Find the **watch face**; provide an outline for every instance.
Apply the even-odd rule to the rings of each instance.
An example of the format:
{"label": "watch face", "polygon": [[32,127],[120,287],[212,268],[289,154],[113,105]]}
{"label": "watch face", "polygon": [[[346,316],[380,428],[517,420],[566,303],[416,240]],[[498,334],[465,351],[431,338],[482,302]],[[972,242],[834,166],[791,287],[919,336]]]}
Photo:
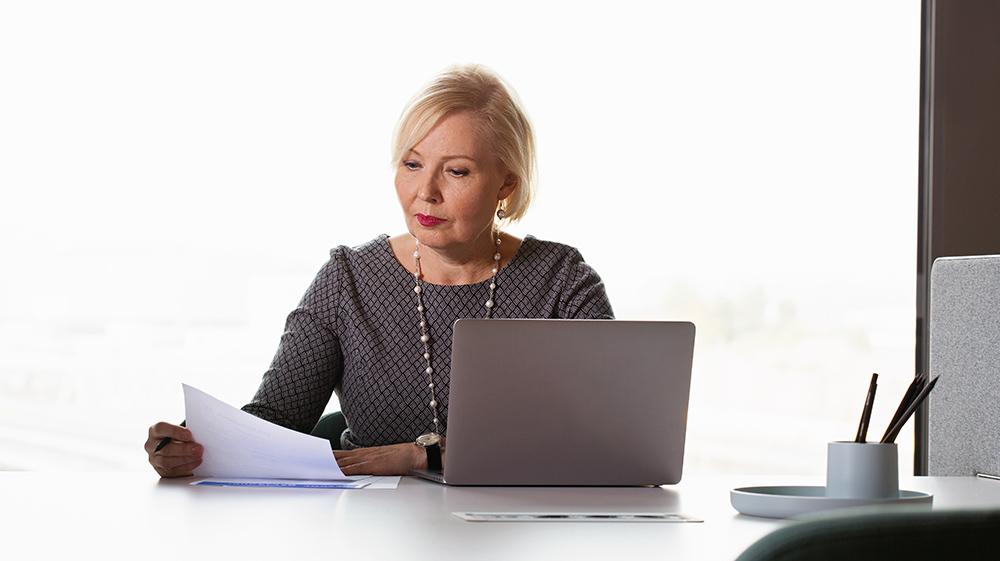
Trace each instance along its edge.
{"label": "watch face", "polygon": [[432,446],[440,443],[441,439],[440,435],[432,432],[421,435],[416,439],[416,444],[420,446],[425,447]]}

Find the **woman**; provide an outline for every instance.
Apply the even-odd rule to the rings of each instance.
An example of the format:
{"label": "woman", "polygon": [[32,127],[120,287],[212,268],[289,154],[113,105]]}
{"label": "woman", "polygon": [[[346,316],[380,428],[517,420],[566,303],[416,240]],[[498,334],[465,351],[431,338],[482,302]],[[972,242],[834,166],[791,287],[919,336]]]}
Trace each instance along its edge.
{"label": "woman", "polygon": [[[320,417],[334,390],[349,424],[334,455],[345,474],[395,475],[427,467],[428,451],[414,443],[419,436],[446,436],[452,324],[461,317],[514,318],[613,318],[601,279],[574,248],[528,236],[522,240],[501,231],[500,226],[522,218],[533,198],[534,142],[531,126],[515,97],[498,76],[475,64],[450,69],[431,82],[404,110],[394,135],[395,185],[408,233],[391,237],[384,235],[355,248],[337,246],[289,317],[279,348],[254,397],[244,410],[263,419],[308,433]],[[151,426],[145,447],[154,468],[163,477],[187,476],[201,461],[202,450],[185,428],[161,422]],[[174,440],[158,452],[154,448],[164,436]]]}

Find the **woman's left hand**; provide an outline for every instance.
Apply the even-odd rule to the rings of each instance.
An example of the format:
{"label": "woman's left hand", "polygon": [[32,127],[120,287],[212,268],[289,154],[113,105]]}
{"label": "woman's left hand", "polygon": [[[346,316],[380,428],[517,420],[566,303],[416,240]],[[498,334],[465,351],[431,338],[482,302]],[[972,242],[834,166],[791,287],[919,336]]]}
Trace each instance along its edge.
{"label": "woman's left hand", "polygon": [[424,469],[426,465],[426,451],[412,443],[402,443],[391,445],[362,448],[350,450],[335,450],[334,454],[339,466],[345,475],[408,475],[412,469]]}

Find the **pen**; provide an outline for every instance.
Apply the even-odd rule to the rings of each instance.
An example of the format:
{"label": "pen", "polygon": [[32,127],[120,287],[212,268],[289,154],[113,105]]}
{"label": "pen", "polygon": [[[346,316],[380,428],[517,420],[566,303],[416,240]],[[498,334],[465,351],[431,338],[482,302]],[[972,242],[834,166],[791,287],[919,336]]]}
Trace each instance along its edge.
{"label": "pen", "polygon": [[[165,437],[160,440],[155,449],[154,452],[155,453],[160,451],[173,440],[169,437]],[[182,427],[186,426],[186,420],[179,423]]]}
{"label": "pen", "polygon": [[926,379],[923,374],[918,374],[912,381],[904,395],[896,411],[890,421],[883,437],[883,442],[889,431],[889,429],[894,426],[916,395],[923,389]]}
{"label": "pen", "polygon": [[860,443],[866,442],[866,438],[876,391],[878,374],[873,373],[863,409],[863,411],[855,442]]}
{"label": "pen", "polygon": [[895,439],[902,427],[929,394],[935,385],[940,376],[937,376],[930,381],[911,402],[906,409],[901,417],[897,421],[887,432],[881,442],[886,443],[892,443]]}

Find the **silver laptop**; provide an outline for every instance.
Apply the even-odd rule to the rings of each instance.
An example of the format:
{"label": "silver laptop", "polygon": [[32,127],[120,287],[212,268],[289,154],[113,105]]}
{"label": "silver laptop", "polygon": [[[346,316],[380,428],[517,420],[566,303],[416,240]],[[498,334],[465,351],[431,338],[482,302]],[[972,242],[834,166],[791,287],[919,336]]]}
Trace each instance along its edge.
{"label": "silver laptop", "polygon": [[451,485],[536,485],[615,486],[675,484],[681,480],[695,329],[690,322],[527,319],[458,319],[454,326],[446,449],[443,472],[418,471],[413,474]]}

